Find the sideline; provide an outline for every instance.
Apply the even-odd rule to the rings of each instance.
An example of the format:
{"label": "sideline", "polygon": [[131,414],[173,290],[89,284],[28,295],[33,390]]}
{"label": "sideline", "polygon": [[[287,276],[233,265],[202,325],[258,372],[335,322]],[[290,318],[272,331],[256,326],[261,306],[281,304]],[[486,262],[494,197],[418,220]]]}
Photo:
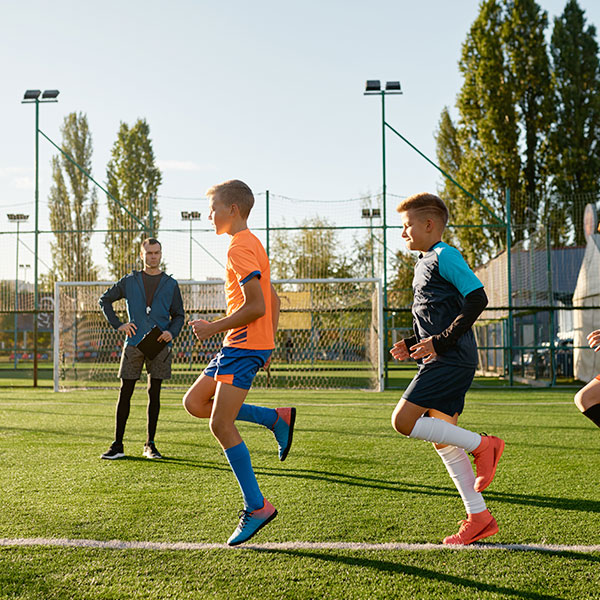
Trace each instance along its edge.
{"label": "sideline", "polygon": [[600,545],[563,545],[541,544],[474,544],[466,546],[452,546],[440,544],[396,543],[325,542],[287,542],[256,544],[251,543],[232,548],[225,544],[211,543],[162,542],[129,541],[111,540],[107,541],[83,539],[49,538],[0,538],[0,547],[29,547],[34,546],[59,547],[92,548],[122,550],[156,550],[160,551],[203,550],[325,550],[378,551],[426,551],[445,550],[480,551],[484,550],[529,551],[552,553],[562,553],[566,552],[587,553],[600,552]]}

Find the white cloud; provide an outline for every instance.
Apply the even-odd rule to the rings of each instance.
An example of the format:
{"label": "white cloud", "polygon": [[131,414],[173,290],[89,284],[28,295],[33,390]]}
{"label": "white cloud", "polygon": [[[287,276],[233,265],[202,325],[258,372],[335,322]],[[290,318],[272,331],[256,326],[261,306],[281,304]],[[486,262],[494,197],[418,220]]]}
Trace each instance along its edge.
{"label": "white cloud", "polygon": [[166,160],[156,160],[158,167],[163,171],[182,171],[187,172],[210,171],[216,170],[215,169],[214,165],[200,165],[192,161]]}

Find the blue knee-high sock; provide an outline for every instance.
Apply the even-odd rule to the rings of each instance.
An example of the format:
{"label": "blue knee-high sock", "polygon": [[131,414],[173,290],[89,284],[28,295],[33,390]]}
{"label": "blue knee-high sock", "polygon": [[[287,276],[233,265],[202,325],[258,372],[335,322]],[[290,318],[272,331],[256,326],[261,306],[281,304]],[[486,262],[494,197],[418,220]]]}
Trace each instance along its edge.
{"label": "blue knee-high sock", "polygon": [[236,420],[238,420],[250,422],[262,425],[270,429],[272,428],[276,421],[278,416],[275,409],[258,406],[243,404],[241,407]]}
{"label": "blue knee-high sock", "polygon": [[243,495],[246,510],[251,511],[264,507],[264,498],[259,488],[252,466],[249,452],[244,442],[243,442],[224,451],[231,467],[236,477]]}

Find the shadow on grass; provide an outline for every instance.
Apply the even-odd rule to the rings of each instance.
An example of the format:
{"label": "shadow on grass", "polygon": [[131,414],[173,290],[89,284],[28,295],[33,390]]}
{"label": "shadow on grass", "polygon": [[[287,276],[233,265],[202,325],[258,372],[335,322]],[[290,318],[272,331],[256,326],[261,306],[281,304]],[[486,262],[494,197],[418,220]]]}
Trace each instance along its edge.
{"label": "shadow on grass", "polygon": [[[433,486],[431,485],[389,481],[339,473],[326,472],[307,469],[292,469],[278,470],[266,468],[259,468],[255,472],[273,476],[318,480],[353,486],[387,490],[394,492],[408,492],[414,494],[445,496],[455,497],[457,492],[454,487]],[[553,497],[549,496],[520,494],[503,492],[495,492],[487,490],[485,496],[499,503],[516,504],[590,513],[600,512],[600,501],[587,499]]]}
{"label": "shadow on grass", "polygon": [[269,549],[254,549],[259,552],[278,554],[285,554],[300,558],[310,558],[352,567],[369,568],[375,571],[391,573],[397,575],[405,575],[435,582],[444,582],[456,586],[461,586],[471,591],[485,592],[497,594],[505,598],[521,598],[527,600],[560,600],[561,597],[547,594],[514,589],[509,587],[481,582],[463,577],[448,574],[421,567],[413,566],[391,561],[368,558],[357,558],[332,552],[324,552]]}

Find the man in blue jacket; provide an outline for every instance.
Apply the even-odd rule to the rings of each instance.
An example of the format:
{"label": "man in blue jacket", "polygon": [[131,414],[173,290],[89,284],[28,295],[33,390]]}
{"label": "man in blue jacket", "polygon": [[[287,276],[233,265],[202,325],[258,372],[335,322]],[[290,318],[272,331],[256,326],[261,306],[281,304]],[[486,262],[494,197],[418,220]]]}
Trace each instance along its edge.
{"label": "man in blue jacket", "polygon": [[[148,458],[162,458],[155,445],[154,440],[160,408],[160,393],[162,381],[171,377],[172,341],[180,332],[184,322],[185,316],[181,294],[177,281],[160,270],[162,251],[160,242],[154,238],[147,238],[142,242],[140,254],[145,268],[141,271],[134,271],[121,279],[101,296],[99,303],[104,315],[113,328],[126,334],[119,371],[121,384],[116,411],[115,439],[108,450],[100,457],[104,459],[116,459],[124,457],[123,437],[130,410],[130,401],[137,381],[140,377],[145,362],[148,375],[147,438],[142,454]],[[168,343],[153,359],[148,358],[137,346],[156,325],[162,332],[158,339]],[[123,297],[126,301],[128,322],[122,323],[115,313],[112,304]]]}

